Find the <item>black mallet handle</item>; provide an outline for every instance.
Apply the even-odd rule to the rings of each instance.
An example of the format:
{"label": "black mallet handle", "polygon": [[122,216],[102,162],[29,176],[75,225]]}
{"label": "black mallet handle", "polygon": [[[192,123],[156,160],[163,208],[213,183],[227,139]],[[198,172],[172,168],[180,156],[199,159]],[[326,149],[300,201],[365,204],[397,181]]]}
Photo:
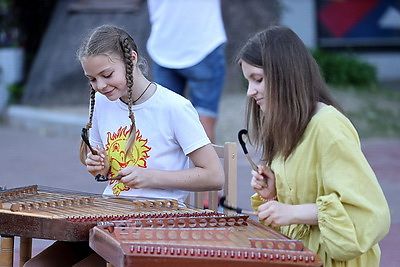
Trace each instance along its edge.
{"label": "black mallet handle", "polygon": [[256,165],[248,154],[248,153],[245,142],[244,143],[243,135],[246,135],[247,137],[248,131],[245,129],[243,129],[239,131],[238,135],[238,139],[244,153],[247,159],[251,165],[253,170],[257,171],[258,169],[257,165]]}

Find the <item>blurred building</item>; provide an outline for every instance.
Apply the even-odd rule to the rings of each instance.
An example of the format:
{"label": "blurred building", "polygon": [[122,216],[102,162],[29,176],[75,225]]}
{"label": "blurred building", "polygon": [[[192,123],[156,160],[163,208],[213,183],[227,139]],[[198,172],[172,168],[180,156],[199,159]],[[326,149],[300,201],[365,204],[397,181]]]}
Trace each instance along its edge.
{"label": "blurred building", "polygon": [[284,0],[280,0],[282,4],[281,23],[291,27],[302,39],[310,48],[320,47],[331,51],[348,53],[356,55],[375,66],[377,70],[378,79],[382,82],[400,81],[400,0]]}

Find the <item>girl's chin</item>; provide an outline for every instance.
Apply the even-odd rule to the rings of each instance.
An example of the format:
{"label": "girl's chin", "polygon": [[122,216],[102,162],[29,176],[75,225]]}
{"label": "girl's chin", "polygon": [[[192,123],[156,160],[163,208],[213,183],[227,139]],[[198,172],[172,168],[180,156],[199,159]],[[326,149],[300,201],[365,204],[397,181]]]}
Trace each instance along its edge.
{"label": "girl's chin", "polygon": [[119,99],[119,97],[111,95],[110,96],[104,95],[106,96],[108,100],[113,101],[115,101]]}
{"label": "girl's chin", "polygon": [[117,101],[115,100],[119,99],[120,96],[119,95],[112,92],[111,92],[107,94],[102,94],[107,97],[108,100],[113,101]]}

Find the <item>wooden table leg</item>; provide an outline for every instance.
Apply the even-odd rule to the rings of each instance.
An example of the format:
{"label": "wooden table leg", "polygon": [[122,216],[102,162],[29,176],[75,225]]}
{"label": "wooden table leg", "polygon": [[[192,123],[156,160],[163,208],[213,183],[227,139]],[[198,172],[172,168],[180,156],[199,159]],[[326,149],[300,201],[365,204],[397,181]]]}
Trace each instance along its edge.
{"label": "wooden table leg", "polygon": [[22,267],[30,258],[31,260],[32,252],[32,238],[24,237],[20,237],[20,261],[19,266]]}
{"label": "wooden table leg", "polygon": [[12,236],[1,236],[1,244],[0,263],[0,267],[13,267],[13,262],[14,242],[14,237]]}

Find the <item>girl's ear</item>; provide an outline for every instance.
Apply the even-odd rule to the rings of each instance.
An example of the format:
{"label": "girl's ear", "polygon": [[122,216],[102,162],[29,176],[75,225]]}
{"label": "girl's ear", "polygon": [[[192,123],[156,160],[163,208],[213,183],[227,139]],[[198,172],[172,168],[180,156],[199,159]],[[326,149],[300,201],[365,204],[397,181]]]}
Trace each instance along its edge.
{"label": "girl's ear", "polygon": [[132,61],[134,65],[136,65],[138,60],[138,55],[136,51],[132,51]]}

